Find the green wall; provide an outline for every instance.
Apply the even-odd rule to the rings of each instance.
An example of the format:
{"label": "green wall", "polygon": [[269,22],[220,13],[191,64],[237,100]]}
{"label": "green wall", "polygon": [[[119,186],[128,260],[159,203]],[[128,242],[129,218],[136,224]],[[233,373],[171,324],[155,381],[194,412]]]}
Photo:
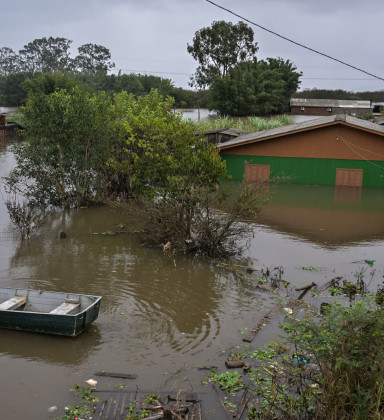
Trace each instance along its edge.
{"label": "green wall", "polygon": [[271,177],[287,177],[286,182],[302,184],[335,185],[336,168],[363,169],[363,187],[373,187],[384,188],[384,161],[377,161],[373,162],[369,161],[334,159],[294,158],[237,155],[221,154],[222,159],[226,161],[228,175],[234,180],[242,180],[244,174],[245,162],[252,164],[261,164],[270,165]]}

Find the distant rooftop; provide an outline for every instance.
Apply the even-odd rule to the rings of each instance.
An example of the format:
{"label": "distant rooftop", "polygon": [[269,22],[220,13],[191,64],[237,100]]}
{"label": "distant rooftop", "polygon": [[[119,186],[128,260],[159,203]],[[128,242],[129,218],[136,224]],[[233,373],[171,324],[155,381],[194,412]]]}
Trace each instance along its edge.
{"label": "distant rooftop", "polygon": [[347,100],[325,99],[311,99],[297,98],[293,98],[289,101],[291,106],[309,107],[318,107],[341,108],[362,108],[373,109],[372,101],[362,100]]}

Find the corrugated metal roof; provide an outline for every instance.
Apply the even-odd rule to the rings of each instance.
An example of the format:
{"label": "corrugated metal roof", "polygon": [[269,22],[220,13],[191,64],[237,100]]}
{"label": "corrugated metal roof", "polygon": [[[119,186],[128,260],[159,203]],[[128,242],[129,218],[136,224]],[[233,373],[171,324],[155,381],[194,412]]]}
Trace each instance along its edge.
{"label": "corrugated metal roof", "polygon": [[305,121],[268,130],[246,134],[220,144],[216,147],[223,149],[233,146],[255,141],[262,141],[283,135],[310,129],[315,129],[319,127],[328,125],[339,122],[344,123],[363,129],[376,132],[380,134],[384,135],[384,126],[365,120],[353,117],[343,114],[339,114],[337,115],[327,116],[323,118],[319,118]]}
{"label": "corrugated metal roof", "polygon": [[323,99],[311,99],[297,98],[293,98],[289,101],[291,106],[309,107],[319,107],[342,108],[363,108],[372,109],[373,107],[371,101],[361,100],[345,100]]}

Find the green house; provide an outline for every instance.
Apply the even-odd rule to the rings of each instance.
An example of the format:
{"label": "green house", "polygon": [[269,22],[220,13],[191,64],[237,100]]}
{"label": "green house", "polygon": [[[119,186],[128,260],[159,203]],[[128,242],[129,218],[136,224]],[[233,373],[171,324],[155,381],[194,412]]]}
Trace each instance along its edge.
{"label": "green house", "polygon": [[308,184],[384,188],[384,127],[375,123],[342,114],[324,117],[260,132],[245,134],[225,142],[218,144],[220,155],[226,162],[228,174],[235,180],[262,181],[277,177],[286,182],[302,184]]}

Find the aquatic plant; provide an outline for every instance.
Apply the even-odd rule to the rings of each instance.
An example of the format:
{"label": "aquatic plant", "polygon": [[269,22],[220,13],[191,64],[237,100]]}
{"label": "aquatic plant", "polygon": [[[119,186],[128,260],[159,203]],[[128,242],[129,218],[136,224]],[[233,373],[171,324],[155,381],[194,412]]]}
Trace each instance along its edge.
{"label": "aquatic plant", "polygon": [[203,132],[214,130],[219,130],[231,128],[245,131],[254,132],[268,130],[286,125],[293,124],[294,120],[288,115],[280,115],[269,118],[252,117],[252,116],[246,118],[240,119],[231,118],[226,116],[197,122],[190,120],[187,121],[195,127],[196,131]]}

